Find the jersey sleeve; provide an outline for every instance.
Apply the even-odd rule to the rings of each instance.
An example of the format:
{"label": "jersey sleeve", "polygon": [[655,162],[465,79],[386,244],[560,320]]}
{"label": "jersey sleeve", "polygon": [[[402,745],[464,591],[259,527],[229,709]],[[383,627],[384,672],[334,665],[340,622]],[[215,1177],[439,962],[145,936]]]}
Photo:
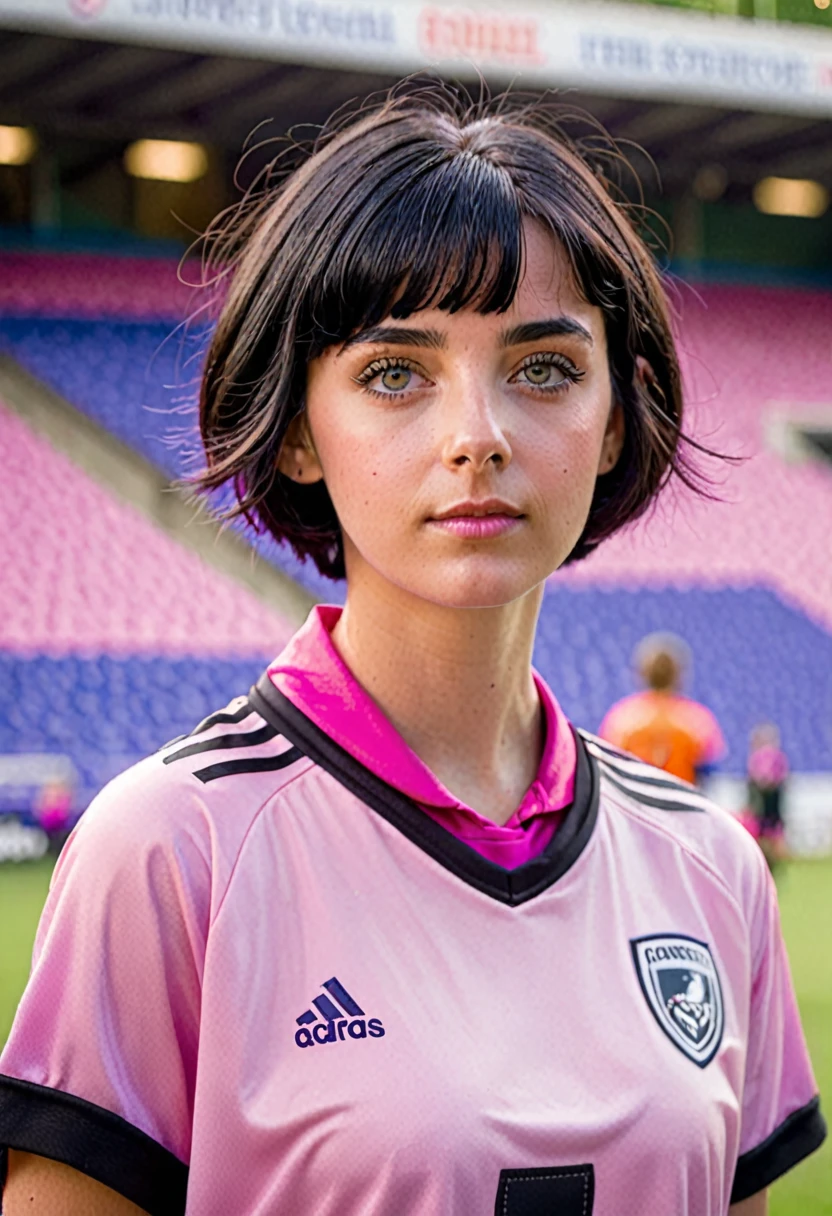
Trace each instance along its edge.
{"label": "jersey sleeve", "polygon": [[736,1203],[764,1189],[821,1145],[827,1133],[798,1012],[781,931],[775,886],[760,856],[759,869],[762,873],[752,931],[755,939],[748,1046],[742,1114],[740,1149],[730,1202]]}
{"label": "jersey sleeve", "polygon": [[0,1061],[0,1145],[37,1154],[62,1162],[102,1182],[155,1216],[185,1212],[198,1040],[202,969],[210,908],[210,866],[198,801],[190,791],[173,796],[153,779],[134,775],[155,761],[147,761],[110,784],[85,813],[59,857],[36,937],[31,974]]}

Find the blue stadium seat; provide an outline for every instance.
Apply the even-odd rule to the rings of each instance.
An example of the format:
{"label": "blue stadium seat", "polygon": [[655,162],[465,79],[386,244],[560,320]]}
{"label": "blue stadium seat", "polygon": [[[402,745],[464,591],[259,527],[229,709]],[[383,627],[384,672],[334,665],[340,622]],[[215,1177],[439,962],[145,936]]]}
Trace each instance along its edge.
{"label": "blue stadium seat", "polygon": [[204,717],[250,687],[267,661],[248,660],[93,657],[29,658],[0,652],[0,753],[58,753],[70,755],[80,775],[78,806],[81,810],[107,780],[126,767],[149,754],[177,735],[187,733]]}

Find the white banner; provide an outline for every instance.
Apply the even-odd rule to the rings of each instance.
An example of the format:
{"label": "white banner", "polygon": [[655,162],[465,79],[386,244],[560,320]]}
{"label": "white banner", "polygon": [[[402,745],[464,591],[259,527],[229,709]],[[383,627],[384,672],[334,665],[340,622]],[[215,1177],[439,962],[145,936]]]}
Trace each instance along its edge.
{"label": "white banner", "polygon": [[53,782],[58,782],[73,786],[77,780],[77,773],[71,758],[62,754],[37,753],[0,754],[0,788],[11,786],[17,787],[38,786]]}
{"label": "white banner", "polygon": [[532,86],[577,87],[615,95],[708,103],[811,115],[832,113],[832,32],[818,27],[740,19],[651,6],[569,0],[490,6],[425,3],[421,0],[285,0],[0,0],[0,26],[273,59],[394,74],[432,67],[463,77],[481,69],[486,75]]}

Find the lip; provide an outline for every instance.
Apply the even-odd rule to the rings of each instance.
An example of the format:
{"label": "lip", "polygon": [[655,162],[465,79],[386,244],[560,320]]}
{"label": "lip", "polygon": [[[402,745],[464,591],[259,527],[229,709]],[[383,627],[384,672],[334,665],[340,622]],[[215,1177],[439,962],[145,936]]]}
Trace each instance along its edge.
{"label": "lip", "polygon": [[431,525],[464,539],[485,539],[505,534],[520,525],[524,517],[514,506],[498,498],[479,501],[468,501],[456,504],[428,520]]}
{"label": "lip", "polygon": [[522,517],[522,512],[506,501],[495,498],[480,500],[466,500],[451,506],[431,517],[431,522],[442,521],[452,518],[476,518],[497,515],[518,518]]}

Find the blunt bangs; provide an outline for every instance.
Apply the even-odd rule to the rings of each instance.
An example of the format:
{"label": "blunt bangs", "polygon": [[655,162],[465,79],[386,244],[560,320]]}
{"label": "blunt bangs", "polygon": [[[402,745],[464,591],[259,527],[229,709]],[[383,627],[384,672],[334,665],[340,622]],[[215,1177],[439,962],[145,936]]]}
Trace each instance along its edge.
{"label": "blunt bangs", "polygon": [[523,256],[522,212],[514,185],[503,170],[474,155],[439,153],[425,140],[387,153],[384,179],[376,193],[359,207],[334,217],[306,292],[298,337],[308,345],[308,359],[387,317],[404,318],[425,309],[437,308],[451,312],[469,308],[482,312],[505,311],[512,303],[520,280]]}
{"label": "blunt bangs", "polygon": [[325,485],[299,486],[275,467],[287,426],[303,408],[308,361],[388,317],[405,318],[427,308],[505,312],[513,301],[523,273],[525,220],[538,222],[564,247],[580,293],[604,312],[613,392],[625,415],[624,451],[613,471],[599,478],[585,530],[569,560],[582,558],[616,530],[643,513],[672,474],[699,491],[703,484],[683,445],[681,380],[667,299],[651,254],[598,166],[598,131],[585,152],[561,133],[562,109],[549,100],[521,103],[510,96],[474,102],[459,90],[438,83],[412,93],[394,94],[325,130],[306,153],[295,146],[270,166],[258,189],[209,234],[215,264],[230,284],[208,354],[200,394],[200,421],[207,466],[195,483],[206,493],[231,485],[237,502],[231,511],[314,561],[320,573],[339,579],[345,575],[340,525]]}

